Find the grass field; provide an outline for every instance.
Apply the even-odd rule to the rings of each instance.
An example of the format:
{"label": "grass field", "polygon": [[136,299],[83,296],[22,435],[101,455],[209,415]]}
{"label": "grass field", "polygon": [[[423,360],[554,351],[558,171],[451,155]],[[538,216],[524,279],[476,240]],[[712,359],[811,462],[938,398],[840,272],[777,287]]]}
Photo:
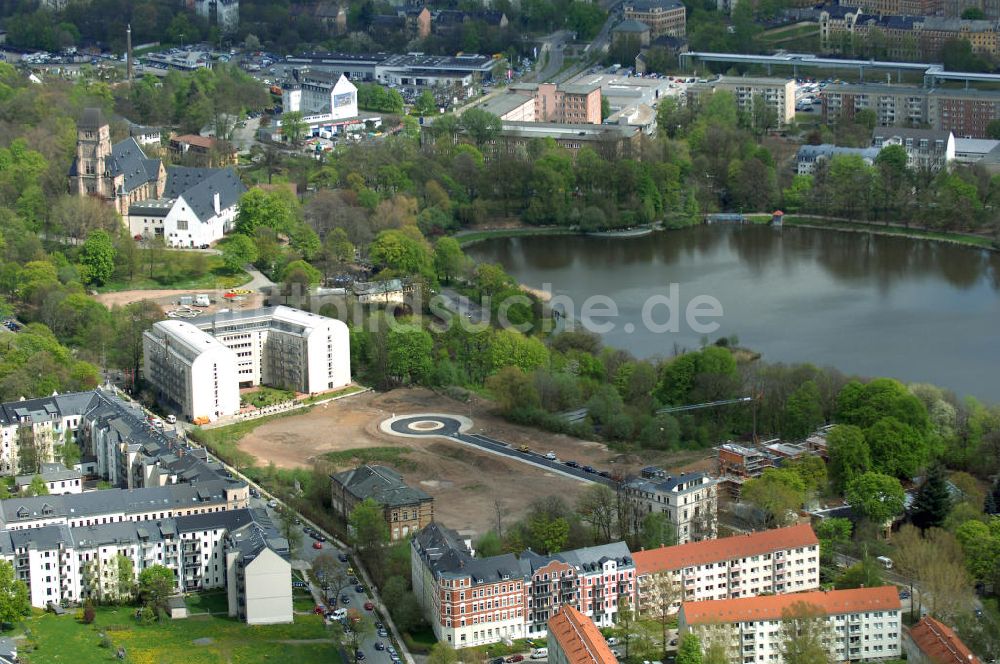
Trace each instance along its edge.
{"label": "grass field", "polygon": [[163,250],[161,259],[156,260],[151,275],[148,260],[142,256],[133,278],[113,279],[99,288],[99,292],[113,292],[129,290],[158,289],[225,289],[237,287],[250,281],[250,276],[242,270],[232,275],[224,266],[221,255],[197,251]]}
{"label": "grass field", "polygon": [[261,386],[250,392],[241,395],[241,402],[254,405],[259,408],[263,408],[292,400],[296,397],[293,392],[286,390],[272,388],[264,386]]}
{"label": "grass field", "polygon": [[[293,643],[289,641],[327,640],[334,636],[317,616],[297,616],[293,625],[249,626],[231,619],[213,616],[198,616],[176,621],[167,620],[150,626],[140,626],[132,618],[132,607],[110,608],[97,608],[97,617],[93,625],[84,625],[76,621],[73,615],[57,616],[48,613],[25,622],[37,647],[35,651],[22,650],[32,664],[87,664],[117,661],[115,654],[118,647],[125,647],[129,663],[135,664],[220,664],[224,663],[243,664],[284,661],[299,664],[339,661],[336,642]],[[113,645],[112,649],[101,647],[101,633],[107,633]]]}
{"label": "grass field", "polygon": [[337,465],[356,464],[387,463],[399,468],[408,468],[412,463],[403,457],[410,451],[406,447],[382,446],[380,447],[356,448],[322,454],[323,458]]}
{"label": "grass field", "polygon": [[363,391],[367,388],[356,385],[352,385],[332,392],[326,392],[301,399],[302,403],[310,404],[322,401]]}
{"label": "grass field", "polygon": [[228,612],[228,604],[227,593],[224,591],[212,591],[214,592],[196,593],[190,595],[185,598],[185,603],[190,614],[199,613],[224,613]]}

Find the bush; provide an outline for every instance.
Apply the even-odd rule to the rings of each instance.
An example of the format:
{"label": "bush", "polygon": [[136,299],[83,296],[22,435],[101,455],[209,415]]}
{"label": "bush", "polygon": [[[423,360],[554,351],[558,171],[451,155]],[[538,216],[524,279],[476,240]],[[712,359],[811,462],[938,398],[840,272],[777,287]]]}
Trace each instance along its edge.
{"label": "bush", "polygon": [[102,634],[100,643],[100,647],[110,649],[114,645],[112,640],[108,634]]}
{"label": "bush", "polygon": [[83,624],[91,624],[95,621],[96,613],[94,606],[88,603],[83,610],[82,619]]}
{"label": "bush", "polygon": [[145,606],[137,612],[137,619],[140,625],[146,626],[151,625],[157,621],[157,613],[151,606]]}

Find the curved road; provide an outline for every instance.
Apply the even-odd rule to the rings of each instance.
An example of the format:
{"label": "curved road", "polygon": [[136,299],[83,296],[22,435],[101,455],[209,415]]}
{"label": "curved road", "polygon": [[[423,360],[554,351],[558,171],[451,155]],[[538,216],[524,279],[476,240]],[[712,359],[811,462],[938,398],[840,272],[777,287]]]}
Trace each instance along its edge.
{"label": "curved road", "polygon": [[381,428],[387,433],[409,437],[443,437],[499,456],[503,456],[549,470],[581,481],[604,484],[610,487],[618,486],[614,479],[565,465],[563,461],[547,459],[544,455],[532,451],[524,452],[509,443],[483,435],[465,432],[472,426],[467,418],[438,414],[393,417],[383,422]]}

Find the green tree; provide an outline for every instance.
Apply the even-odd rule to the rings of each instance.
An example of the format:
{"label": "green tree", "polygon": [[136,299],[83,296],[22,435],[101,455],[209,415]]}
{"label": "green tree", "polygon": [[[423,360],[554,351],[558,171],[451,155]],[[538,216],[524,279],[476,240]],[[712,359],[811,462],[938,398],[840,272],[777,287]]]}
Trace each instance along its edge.
{"label": "green tree", "polygon": [[845,496],[847,501],[856,512],[880,528],[886,527],[890,521],[902,513],[904,504],[904,492],[899,480],[891,476],[871,471],[858,476],[848,483]]}
{"label": "green tree", "polygon": [[872,469],[871,455],[862,430],[856,426],[841,424],[832,428],[827,436],[829,459],[829,474],[835,488],[839,492],[843,492],[847,484],[856,477]]}
{"label": "green tree", "polygon": [[817,456],[807,455],[787,463],[784,467],[796,473],[803,480],[807,494],[816,494],[821,493],[826,489],[828,482],[828,474],[826,464],[821,457]]}
{"label": "green tree", "polygon": [[389,230],[379,233],[369,248],[369,256],[373,263],[395,274],[403,276],[432,274],[431,263],[431,256],[426,243],[422,238],[415,238],[412,234],[399,230]]}
{"label": "green tree", "polygon": [[991,120],[987,125],[986,131],[988,138],[995,140],[1000,140],[1000,119]]}
{"label": "green tree", "polygon": [[782,640],[780,647],[783,663],[788,664],[834,664],[825,644],[835,638],[825,612],[819,607],[803,602],[798,602],[783,611],[780,631]]}
{"label": "green tree", "polygon": [[231,273],[235,273],[243,269],[246,265],[254,263],[258,257],[256,244],[252,239],[241,233],[233,233],[223,245],[221,250],[223,263],[227,270]]}
{"label": "green tree", "polygon": [[562,551],[568,542],[570,525],[566,518],[560,517],[552,518],[548,515],[540,513],[532,517],[529,523],[530,534],[533,542],[537,544],[540,551],[548,555]]}
{"label": "green tree", "polygon": [[374,568],[379,569],[381,565],[383,547],[388,543],[390,538],[389,527],[385,520],[384,512],[381,506],[373,499],[369,498],[355,506],[349,517],[349,524],[354,545],[363,557],[375,563]]}
{"label": "green tree", "polygon": [[290,551],[295,552],[300,548],[303,540],[303,532],[298,522],[297,514],[292,510],[288,508],[283,508],[278,512],[279,530],[282,536],[288,541],[289,545]]}
{"label": "green tree", "polygon": [[467,260],[457,240],[450,237],[442,237],[435,243],[433,260],[435,272],[440,280],[446,283],[450,283],[453,277],[461,273],[466,265]]}
{"label": "green tree", "polygon": [[503,553],[503,542],[497,533],[491,530],[480,537],[475,543],[475,552],[477,557],[484,558],[500,555]]}
{"label": "green tree", "polygon": [[284,189],[269,191],[256,188],[249,190],[240,197],[234,228],[235,233],[253,237],[258,228],[266,227],[282,233],[289,233],[298,222],[299,214],[299,205],[293,194]]}
{"label": "green tree", "polygon": [[862,560],[847,568],[835,581],[835,588],[839,590],[859,588],[871,588],[885,585],[878,563],[866,555]]}
{"label": "green tree", "polygon": [[293,146],[299,144],[305,133],[306,129],[306,125],[303,120],[303,113],[296,111],[282,113],[280,118],[281,124],[281,133]]}
{"label": "green tree", "polygon": [[88,281],[99,284],[103,284],[109,280],[114,273],[115,265],[115,249],[110,236],[105,230],[95,230],[88,236],[81,249],[80,258],[81,265],[85,268]]}
{"label": "green tree", "polygon": [[25,582],[17,579],[13,565],[6,561],[0,561],[0,622],[14,623],[30,613],[31,608],[28,588]]}
{"label": "green tree", "polygon": [[437,641],[431,648],[430,652],[427,657],[427,664],[458,664],[459,660],[458,656],[454,648],[444,641]]}
{"label": "green tree", "polygon": [[952,500],[945,474],[944,467],[940,464],[935,464],[930,467],[925,480],[916,496],[912,508],[912,522],[922,530],[933,527],[942,527],[952,507]]}
{"label": "green tree", "polygon": [[34,475],[27,489],[27,494],[31,496],[42,496],[49,495],[49,491],[45,480],[39,475]]}
{"label": "green tree", "polygon": [[988,583],[1000,582],[1000,517],[993,516],[987,523],[977,520],[970,520],[959,525],[955,532],[955,536],[963,549],[966,566],[971,577],[981,582]]}
{"label": "green tree", "polygon": [[802,439],[811,433],[820,425],[824,423],[824,416],[821,395],[817,384],[811,380],[804,383],[790,395],[787,402],[781,431],[783,438]]}
{"label": "green tree", "polygon": [[741,495],[742,501],[754,505],[762,512],[762,526],[769,528],[786,524],[792,514],[796,513],[802,506],[806,496],[806,485],[800,476],[792,470],[785,469],[767,468],[761,477],[747,481],[742,488]]}
{"label": "green tree", "polygon": [[426,381],[429,376],[433,366],[431,353],[433,348],[433,340],[429,332],[415,325],[400,325],[388,330],[388,373],[396,381],[403,384],[420,383]]}
{"label": "green tree", "polygon": [[135,587],[136,583],[133,563],[130,558],[119,553],[116,557],[116,577],[117,581],[116,594],[116,600],[120,602],[127,602],[131,600],[135,592]]}
{"label": "green tree", "polygon": [[576,510],[583,520],[591,525],[595,541],[601,543],[607,543],[612,541],[616,521],[618,502],[615,494],[608,486],[601,484],[595,484],[588,488],[579,499]]}
{"label": "green tree", "polygon": [[884,417],[865,430],[865,439],[871,452],[873,470],[907,480],[915,476],[927,461],[929,450],[925,437],[915,428],[892,417]]}
{"label": "green tree", "polygon": [[165,608],[166,599],[175,592],[176,585],[174,570],[162,565],[153,565],[141,571],[139,577],[139,594],[144,604],[158,614],[160,610]]}
{"label": "green tree", "polygon": [[676,660],[676,664],[703,664],[702,652],[702,648],[700,640],[696,634],[689,632],[682,634],[679,644]]}
{"label": "green tree", "polygon": [[677,532],[668,515],[662,512],[651,512],[643,518],[641,526],[640,539],[642,547],[646,549],[653,549],[665,546],[672,546],[677,544]]}
{"label": "green tree", "polygon": [[537,409],[540,405],[540,398],[532,377],[517,366],[508,366],[486,379],[485,386],[503,412],[508,414],[520,410],[526,410]]}
{"label": "green tree", "polygon": [[824,519],[816,524],[815,531],[820,543],[821,557],[826,564],[832,562],[835,549],[850,542],[853,526],[852,522],[846,518],[835,517]]}
{"label": "green tree", "polygon": [[493,140],[501,130],[501,121],[499,117],[487,111],[477,108],[473,108],[463,112],[459,119],[459,127],[472,138],[477,147],[481,147],[488,142]]}

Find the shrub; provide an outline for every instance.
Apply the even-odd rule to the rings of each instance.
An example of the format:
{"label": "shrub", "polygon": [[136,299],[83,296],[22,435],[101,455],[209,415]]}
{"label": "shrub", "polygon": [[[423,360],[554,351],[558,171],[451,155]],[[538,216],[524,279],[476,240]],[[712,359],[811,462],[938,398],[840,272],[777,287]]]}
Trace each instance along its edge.
{"label": "shrub", "polygon": [[109,649],[113,647],[113,642],[108,634],[102,634],[101,636],[100,647]]}
{"label": "shrub", "polygon": [[82,621],[85,624],[92,624],[94,621],[96,616],[96,612],[93,606],[88,603],[83,610]]}

